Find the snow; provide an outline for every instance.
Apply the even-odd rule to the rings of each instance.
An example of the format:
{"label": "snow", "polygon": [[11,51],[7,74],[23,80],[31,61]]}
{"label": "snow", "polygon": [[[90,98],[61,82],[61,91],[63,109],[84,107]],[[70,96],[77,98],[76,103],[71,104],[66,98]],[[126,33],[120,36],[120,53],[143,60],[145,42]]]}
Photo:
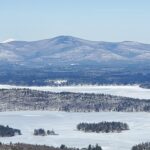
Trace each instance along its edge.
{"label": "snow", "polygon": [[8,43],[16,40],[12,38],[11,38],[9,39],[8,39],[4,41],[0,42],[1,43]]}
{"label": "snow", "polygon": [[[56,146],[60,146],[61,144],[65,144],[72,147],[87,147],[88,144],[95,144],[97,143],[102,146],[103,150],[130,150],[133,145],[143,142],[149,141],[150,129],[150,113],[141,112],[139,113],[131,113],[111,112],[107,112],[77,113],[57,112],[39,111],[23,111],[19,112],[0,112],[0,124],[4,125],[8,125],[15,128],[21,129],[22,135],[20,136],[18,135],[14,137],[5,138],[1,137],[0,141],[6,143],[13,142],[13,143],[17,142],[21,142],[35,144],[43,144]],[[119,121],[127,123],[131,129],[129,131],[125,131],[121,133],[86,133],[76,130],[76,125],[81,122],[99,122],[102,121]],[[59,134],[58,136],[48,136],[42,137],[38,136],[33,136],[33,131],[35,128],[54,129],[55,132]]]}
{"label": "snow", "polygon": [[67,83],[67,80],[46,80],[46,82],[53,82],[57,85],[62,85],[63,83]]}
{"label": "snow", "polygon": [[20,86],[4,85],[0,85],[0,89],[5,88],[5,89],[18,88],[28,88],[34,90],[46,91],[57,92],[72,92],[89,93],[101,93],[114,95],[121,96],[136,98],[143,99],[150,99],[150,89],[147,89],[141,88],[137,85],[125,85],[127,86],[121,85],[109,85],[105,86],[91,85],[84,85],[60,86]]}

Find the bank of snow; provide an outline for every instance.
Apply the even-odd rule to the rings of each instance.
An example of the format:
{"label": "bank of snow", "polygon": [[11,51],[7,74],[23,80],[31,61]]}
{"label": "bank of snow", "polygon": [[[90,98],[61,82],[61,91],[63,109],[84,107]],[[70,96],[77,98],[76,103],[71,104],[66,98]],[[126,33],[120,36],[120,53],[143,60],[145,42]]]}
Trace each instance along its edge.
{"label": "bank of snow", "polygon": [[3,89],[20,88],[27,88],[35,90],[45,91],[58,92],[68,92],[91,93],[98,93],[109,94],[119,96],[129,97],[133,98],[146,99],[150,99],[150,89],[146,89],[142,88],[137,85],[125,85],[127,86],[119,85],[112,85],[104,86],[90,85],[86,85],[62,86],[20,86],[4,85],[0,85],[0,89],[5,88]]}

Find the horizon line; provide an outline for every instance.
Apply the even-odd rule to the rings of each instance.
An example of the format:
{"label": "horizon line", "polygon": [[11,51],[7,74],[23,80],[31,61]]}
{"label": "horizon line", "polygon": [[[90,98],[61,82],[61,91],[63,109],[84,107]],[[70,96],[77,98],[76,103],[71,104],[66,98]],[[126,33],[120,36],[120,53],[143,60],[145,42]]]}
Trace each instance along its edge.
{"label": "horizon line", "polygon": [[35,42],[45,40],[49,40],[57,38],[63,37],[67,38],[65,37],[70,38],[68,37],[72,38],[76,38],[76,39],[88,41],[93,42],[99,42],[114,43],[119,43],[128,42],[132,42],[144,44],[150,44],[150,43],[147,43],[138,41],[134,40],[136,41],[132,40],[128,40],[116,41],[111,41],[97,40],[92,40],[76,36],[68,35],[57,35],[59,36],[49,37],[51,38],[46,38],[34,40],[20,40],[13,38],[9,38],[5,40],[1,41],[0,40],[0,44],[2,44],[14,42]]}

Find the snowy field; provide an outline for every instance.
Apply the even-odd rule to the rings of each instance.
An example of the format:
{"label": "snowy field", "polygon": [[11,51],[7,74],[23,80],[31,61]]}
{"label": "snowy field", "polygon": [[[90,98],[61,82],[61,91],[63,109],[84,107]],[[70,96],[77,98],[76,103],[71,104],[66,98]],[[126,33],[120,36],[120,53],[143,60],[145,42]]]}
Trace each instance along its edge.
{"label": "snowy field", "polygon": [[[29,111],[23,112],[0,112],[0,124],[4,125],[8,125],[15,128],[21,129],[23,135],[14,137],[4,138],[0,137],[0,141],[5,143],[14,142],[20,142],[36,144],[43,144],[56,146],[60,146],[61,144],[65,144],[68,146],[81,147],[85,147],[89,144],[95,144],[97,143],[103,147],[103,150],[130,150],[132,146],[139,143],[144,142],[150,141],[150,113],[131,113],[109,112],[103,112],[95,113],[97,112],[87,113],[76,113],[56,112],[40,111],[34,112]],[[102,121],[119,121],[124,122],[129,124],[130,129],[129,131],[125,131],[121,133],[86,133],[76,130],[76,125],[81,122],[99,122]],[[37,136],[33,136],[33,131],[35,128],[54,129],[58,136],[47,136],[43,137]]]}
{"label": "snowy field", "polygon": [[59,92],[65,92],[63,91],[72,92],[89,93],[101,93],[114,95],[121,96],[136,98],[145,99],[150,99],[150,89],[147,89],[141,88],[137,85],[131,85],[133,86],[127,85],[129,86],[122,86],[114,85],[106,86],[86,85],[80,86],[82,85],[74,86],[61,86],[56,87],[46,86],[29,86],[31,87],[25,86],[16,86],[4,85],[0,85],[0,89],[3,88],[7,89],[16,88],[27,88],[31,89],[44,91]]}

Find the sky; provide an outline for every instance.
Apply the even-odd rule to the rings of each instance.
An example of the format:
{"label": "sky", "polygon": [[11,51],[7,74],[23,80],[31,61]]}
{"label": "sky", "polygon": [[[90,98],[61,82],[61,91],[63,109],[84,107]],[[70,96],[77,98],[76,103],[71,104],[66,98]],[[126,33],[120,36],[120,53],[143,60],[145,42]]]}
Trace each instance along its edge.
{"label": "sky", "polygon": [[123,41],[136,41],[146,43],[150,43],[150,0],[0,0],[0,41],[6,40],[11,38],[18,40],[24,40],[31,41],[55,37],[61,35],[68,35],[90,40],[99,41],[110,41],[114,42]]}

